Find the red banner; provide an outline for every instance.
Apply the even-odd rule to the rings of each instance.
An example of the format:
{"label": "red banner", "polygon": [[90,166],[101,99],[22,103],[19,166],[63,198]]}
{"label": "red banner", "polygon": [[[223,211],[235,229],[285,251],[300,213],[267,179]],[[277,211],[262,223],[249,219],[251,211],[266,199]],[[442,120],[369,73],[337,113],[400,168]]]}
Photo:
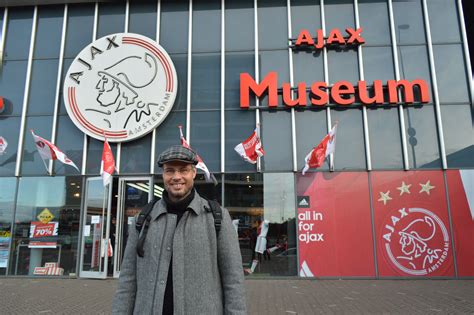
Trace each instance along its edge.
{"label": "red banner", "polygon": [[458,276],[474,276],[474,170],[448,170],[447,175],[448,187],[451,213],[457,262]]}
{"label": "red banner", "polygon": [[424,276],[454,276],[454,270],[452,244],[447,208],[446,195],[442,171],[388,171],[386,172],[372,172],[372,198],[376,235],[378,268],[380,276]]}
{"label": "red banner", "polygon": [[298,234],[300,259],[299,264],[299,272],[301,277],[326,276],[352,276],[375,277],[372,229],[371,223],[368,182],[368,174],[364,172],[320,173],[309,173],[297,176],[298,208]]}

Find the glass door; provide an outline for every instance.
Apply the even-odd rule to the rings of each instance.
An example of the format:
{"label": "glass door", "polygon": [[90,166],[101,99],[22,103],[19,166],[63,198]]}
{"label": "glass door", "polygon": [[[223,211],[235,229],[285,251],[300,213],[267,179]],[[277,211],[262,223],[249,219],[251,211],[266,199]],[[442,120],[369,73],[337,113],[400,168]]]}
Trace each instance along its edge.
{"label": "glass door", "polygon": [[81,253],[80,262],[80,271],[79,276],[86,278],[98,278],[103,279],[107,277],[108,257],[112,256],[111,243],[109,238],[112,183],[104,188],[101,177],[87,179],[86,184],[86,194],[85,198],[82,225]]}
{"label": "glass door", "polygon": [[153,198],[153,194],[150,194],[150,188],[153,184],[153,181],[151,177],[142,177],[138,178],[122,178],[119,180],[118,203],[116,218],[112,218],[111,236],[114,252],[114,260],[113,264],[114,268],[113,277],[118,277],[120,273],[120,268],[127,241],[128,233],[129,229],[135,228],[133,219],[135,215],[139,214],[143,207]]}

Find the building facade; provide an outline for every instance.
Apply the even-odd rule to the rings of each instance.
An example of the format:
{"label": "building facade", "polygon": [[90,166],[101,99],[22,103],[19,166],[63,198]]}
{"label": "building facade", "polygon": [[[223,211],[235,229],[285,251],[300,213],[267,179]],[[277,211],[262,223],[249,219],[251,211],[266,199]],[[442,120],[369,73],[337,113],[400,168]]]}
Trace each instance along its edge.
{"label": "building facade", "polygon": [[[471,70],[461,0],[274,0],[232,1],[152,0],[141,1],[65,3],[4,7],[0,13],[2,60],[0,79],[0,135],[4,141],[0,161],[0,275],[37,276],[52,274],[74,277],[118,277],[130,219],[151,199],[160,198],[163,187],[156,156],[166,147],[180,143],[179,124],[185,136],[217,179],[218,185],[207,184],[200,173],[196,187],[201,194],[218,199],[239,222],[238,231],[244,270],[248,277],[274,276],[382,278],[387,277],[434,277],[461,278],[474,276],[474,144]],[[155,41],[167,52],[176,70],[177,92],[170,112],[156,129],[132,141],[111,143],[117,169],[111,186],[104,188],[99,174],[103,142],[80,131],[68,114],[69,101],[63,87],[71,82],[70,68],[92,42],[121,33],[139,34]],[[302,174],[306,156],[337,122],[337,149],[322,166]],[[233,149],[253,132],[259,123],[265,156],[256,164],[246,163]],[[76,164],[79,170],[56,161],[43,163],[29,130],[52,142]],[[261,231],[266,231],[267,250],[262,254],[254,251]],[[90,51],[92,59],[112,47]]]}

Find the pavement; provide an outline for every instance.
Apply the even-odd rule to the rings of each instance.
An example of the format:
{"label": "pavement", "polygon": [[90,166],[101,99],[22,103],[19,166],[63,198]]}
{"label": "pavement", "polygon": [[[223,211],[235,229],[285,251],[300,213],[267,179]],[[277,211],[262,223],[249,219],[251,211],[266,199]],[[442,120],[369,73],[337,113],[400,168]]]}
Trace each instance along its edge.
{"label": "pavement", "polygon": [[[310,280],[290,278],[286,279],[249,279],[245,281],[249,314],[418,314],[474,314],[474,280]],[[0,282],[0,314],[110,314],[113,295],[117,285],[117,280],[51,279],[1,277]]]}

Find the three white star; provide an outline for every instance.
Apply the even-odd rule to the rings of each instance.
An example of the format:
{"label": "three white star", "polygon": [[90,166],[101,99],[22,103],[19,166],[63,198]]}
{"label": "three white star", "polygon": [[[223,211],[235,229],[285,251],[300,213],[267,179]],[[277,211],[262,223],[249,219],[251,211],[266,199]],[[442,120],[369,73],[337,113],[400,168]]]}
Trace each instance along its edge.
{"label": "three white star", "polygon": [[406,193],[410,194],[409,188],[413,185],[411,184],[407,185],[403,180],[402,182],[402,186],[396,188],[399,190],[400,190],[400,196],[404,194],[402,193]]}
{"label": "three white star", "polygon": [[430,180],[429,180],[424,184],[420,183],[419,185],[422,187],[420,191],[419,192],[419,193],[426,192],[429,196],[430,194],[430,190],[434,188],[435,188],[435,186],[431,186],[430,184]]}
{"label": "three white star", "polygon": [[378,201],[382,201],[384,204],[385,206],[388,200],[392,200],[393,199],[389,196],[390,190],[388,191],[386,193],[380,192],[380,199],[379,197]]}

